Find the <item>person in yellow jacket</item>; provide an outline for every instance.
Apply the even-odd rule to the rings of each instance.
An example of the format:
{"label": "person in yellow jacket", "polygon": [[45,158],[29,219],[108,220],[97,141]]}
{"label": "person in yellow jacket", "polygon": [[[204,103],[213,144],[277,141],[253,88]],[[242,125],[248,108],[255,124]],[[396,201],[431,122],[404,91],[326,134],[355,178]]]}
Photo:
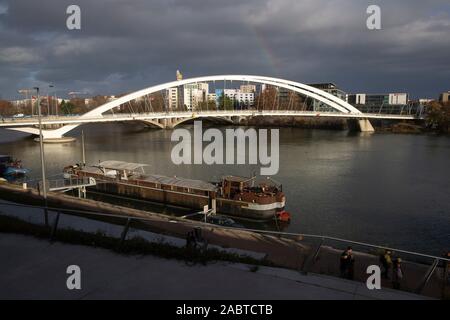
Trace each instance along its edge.
{"label": "person in yellow jacket", "polygon": [[383,278],[388,279],[389,279],[389,274],[393,264],[392,261],[392,252],[389,250],[385,250],[384,255],[383,254],[380,258],[381,263],[383,267],[383,272],[382,274]]}

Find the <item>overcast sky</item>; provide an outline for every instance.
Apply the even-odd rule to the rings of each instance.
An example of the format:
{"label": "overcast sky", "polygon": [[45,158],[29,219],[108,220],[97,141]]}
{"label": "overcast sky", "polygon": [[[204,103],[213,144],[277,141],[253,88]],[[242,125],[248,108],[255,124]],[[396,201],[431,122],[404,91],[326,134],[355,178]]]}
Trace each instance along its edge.
{"label": "overcast sky", "polygon": [[[139,89],[152,85],[174,80],[176,70],[180,69],[185,77],[219,74],[252,74],[280,77],[305,83],[318,82],[334,82],[348,92],[408,92],[414,97],[436,97],[441,92],[450,90],[450,0],[247,0],[67,0],[0,0],[0,97],[8,99],[17,97],[17,89],[36,86],[47,87],[51,82],[63,93],[70,91],[81,91],[93,94],[116,94]],[[378,4],[382,11],[382,31],[369,31],[366,26],[368,4]],[[66,26],[66,7],[74,3],[81,7],[81,30],[69,31]]]}

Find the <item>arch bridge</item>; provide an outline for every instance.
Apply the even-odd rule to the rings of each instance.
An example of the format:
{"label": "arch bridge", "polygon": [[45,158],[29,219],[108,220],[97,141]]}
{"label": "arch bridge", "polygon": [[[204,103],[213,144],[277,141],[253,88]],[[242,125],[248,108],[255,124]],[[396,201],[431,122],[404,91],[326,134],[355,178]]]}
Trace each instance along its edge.
{"label": "arch bridge", "polygon": [[[320,89],[301,83],[277,78],[249,75],[217,75],[193,78],[175,81],[153,86],[130,93],[100,106],[82,115],[57,117],[53,116],[42,117],[42,122],[44,126],[43,135],[44,139],[59,139],[80,125],[87,123],[120,122],[139,121],[158,128],[173,128],[190,120],[203,118],[226,123],[237,123],[244,118],[259,116],[304,117],[333,117],[349,119],[354,119],[359,125],[361,131],[374,131],[369,119],[418,119],[413,115],[365,114],[348,103],[337,97]],[[168,98],[163,98],[165,108],[161,111],[154,111],[152,107],[142,112],[134,112],[131,102],[143,101],[146,106],[151,105],[150,95],[160,92],[164,92],[169,89],[194,84],[212,82],[223,82],[223,89],[226,89],[226,84],[233,81],[241,83],[266,85],[277,89],[276,93],[281,88],[304,97],[304,103],[309,99],[320,107],[316,110],[294,110],[288,106],[284,109],[275,103],[277,98],[273,98],[273,105],[268,108],[262,108],[223,110],[171,110],[166,106]],[[38,124],[38,118],[21,118],[19,119],[3,119],[0,126],[10,129],[35,135],[39,135]],[[114,113],[114,110],[126,106],[130,107],[130,113]],[[208,96],[205,101],[208,103]]]}

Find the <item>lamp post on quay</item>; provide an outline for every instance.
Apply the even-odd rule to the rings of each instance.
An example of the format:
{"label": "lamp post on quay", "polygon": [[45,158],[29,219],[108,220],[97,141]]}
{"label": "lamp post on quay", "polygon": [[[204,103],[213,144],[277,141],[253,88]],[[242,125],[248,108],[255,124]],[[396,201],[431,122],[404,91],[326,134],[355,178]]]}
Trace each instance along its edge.
{"label": "lamp post on quay", "polygon": [[34,89],[36,90],[37,94],[37,103],[38,117],[39,133],[40,155],[41,164],[42,186],[42,194],[44,199],[45,213],[45,221],[46,225],[48,224],[47,207],[47,187],[46,183],[45,162],[44,147],[42,129],[41,109],[40,102],[39,87],[35,87]]}

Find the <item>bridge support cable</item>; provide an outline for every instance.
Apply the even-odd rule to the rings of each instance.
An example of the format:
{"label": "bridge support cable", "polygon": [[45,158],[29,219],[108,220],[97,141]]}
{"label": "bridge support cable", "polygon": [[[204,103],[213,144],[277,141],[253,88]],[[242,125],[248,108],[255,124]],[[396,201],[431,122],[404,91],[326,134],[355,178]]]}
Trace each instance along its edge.
{"label": "bridge support cable", "polygon": [[151,97],[150,97],[147,95],[146,94],[149,103],[151,112],[154,112],[154,107],[153,109],[152,102]]}
{"label": "bridge support cable", "polygon": [[223,94],[222,92],[223,100],[223,110],[225,110],[225,103],[226,97],[225,93],[226,87],[226,80],[224,77],[223,88]]}
{"label": "bridge support cable", "polygon": [[144,99],[145,113],[149,114],[150,112],[150,110],[147,99],[147,95],[145,95],[143,101]]}
{"label": "bridge support cable", "polygon": [[280,91],[279,87],[277,87],[276,96],[276,104],[277,112],[280,108],[280,94],[279,89]]}
{"label": "bridge support cable", "polygon": [[272,108],[271,110],[274,111],[275,109],[277,98],[277,90],[274,90],[274,94]]}
{"label": "bridge support cable", "polygon": [[212,82],[213,86],[213,93],[216,95],[214,95],[216,99],[215,102],[215,106],[217,112],[218,109],[218,105],[217,101],[218,103],[218,98],[216,94],[216,88],[215,81]]}
{"label": "bridge support cable", "polygon": [[262,97],[262,110],[265,110],[265,94],[266,88],[263,89],[261,85]]}
{"label": "bridge support cable", "polygon": [[145,105],[142,100],[146,100],[141,98],[142,99],[136,100],[135,100],[138,106],[138,113],[142,113],[141,114],[145,113],[146,109],[145,111]]}
{"label": "bridge support cable", "polygon": [[164,112],[168,113],[168,109],[167,105],[168,101],[168,95],[167,90],[163,90],[163,95],[162,93],[163,98],[163,102]]}
{"label": "bridge support cable", "polygon": [[289,111],[291,111],[293,107],[293,92],[290,92],[289,95],[289,99],[287,109]]}
{"label": "bridge support cable", "polygon": [[206,111],[209,111],[208,104],[209,103],[208,92],[205,92],[206,107]]}
{"label": "bridge support cable", "polygon": [[135,113],[133,108],[129,100],[128,103],[128,104],[131,114],[134,114]]}
{"label": "bridge support cable", "polygon": [[310,96],[305,96],[305,100],[303,101],[303,105],[301,111],[305,111],[307,107],[307,101],[309,97]]}
{"label": "bridge support cable", "polygon": [[380,106],[380,108],[378,112],[378,114],[381,114],[383,106],[384,103],[383,102]]}

